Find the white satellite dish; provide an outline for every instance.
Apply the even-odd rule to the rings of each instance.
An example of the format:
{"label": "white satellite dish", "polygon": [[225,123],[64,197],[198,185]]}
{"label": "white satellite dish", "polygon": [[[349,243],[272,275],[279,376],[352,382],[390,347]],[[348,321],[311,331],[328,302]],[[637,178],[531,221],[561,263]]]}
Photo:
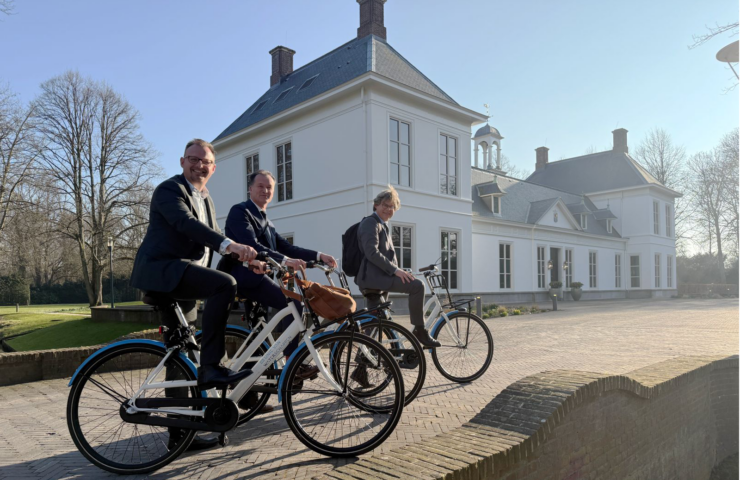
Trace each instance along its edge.
{"label": "white satellite dish", "polygon": [[740,41],[735,41],[724,47],[719,51],[716,55],[717,60],[723,62],[728,63],[734,74],[739,78],[738,74],[732,66],[732,63],[738,63],[739,59],[739,51]]}

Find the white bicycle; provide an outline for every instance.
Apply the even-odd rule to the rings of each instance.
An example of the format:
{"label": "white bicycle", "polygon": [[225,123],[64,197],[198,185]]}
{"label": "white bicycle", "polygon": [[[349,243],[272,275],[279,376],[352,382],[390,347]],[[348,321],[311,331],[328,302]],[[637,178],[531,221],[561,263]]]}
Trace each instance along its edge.
{"label": "white bicycle", "polygon": [[[171,462],[185,451],[198,431],[219,432],[222,445],[226,443],[225,433],[235,427],[240,417],[237,403],[253,388],[272,388],[276,390],[288,425],[302,443],[318,453],[336,457],[351,457],[370,451],[385,441],[395,428],[403,411],[404,388],[402,375],[394,359],[382,345],[352,329],[342,332],[312,333],[324,327],[303,297],[305,321],[293,302],[276,314],[231,363],[231,369],[239,370],[258,358],[251,368],[252,374],[238,383],[233,390],[201,391],[197,384],[197,368],[187,355],[199,350],[193,330],[187,323],[176,301],[162,293],[147,299],[158,308],[173,308],[180,324],[169,332],[168,345],[150,340],[130,340],[114,343],[95,352],[77,369],[69,383],[71,389],[67,406],[68,427],[74,443],[85,457],[98,467],[118,474],[141,474],[155,470]],[[273,384],[265,383],[288,342],[300,335],[303,341],[281,370],[274,372]],[[260,355],[255,355],[275,327],[288,315],[292,315],[292,324]],[[295,375],[303,364],[316,366],[320,372],[315,378],[302,380]],[[359,366],[370,374],[364,377],[370,385],[360,385],[350,377]],[[287,273],[275,262],[262,255],[281,276]],[[184,433],[176,439],[169,437],[173,429]],[[334,354],[339,344],[346,353],[340,357]],[[360,311],[345,319],[352,324]]]}

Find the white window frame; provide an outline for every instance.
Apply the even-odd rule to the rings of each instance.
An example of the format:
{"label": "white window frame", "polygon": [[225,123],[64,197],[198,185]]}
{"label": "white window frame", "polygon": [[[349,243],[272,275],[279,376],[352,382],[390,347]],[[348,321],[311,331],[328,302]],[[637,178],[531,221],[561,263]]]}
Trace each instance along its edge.
{"label": "white window frame", "polygon": [[673,256],[671,255],[667,255],[666,258],[667,275],[666,286],[668,288],[673,288]]}
{"label": "white window frame", "polygon": [[492,197],[492,212],[496,215],[501,215],[501,197],[496,195],[495,195],[493,196]]}
{"label": "white window frame", "polygon": [[536,246],[537,253],[537,257],[536,261],[537,269],[537,288],[541,289],[545,289],[547,285],[546,278],[546,246]]}
{"label": "white window frame", "polygon": [[[461,259],[460,250],[461,243],[462,231],[452,228],[446,228],[442,227],[439,231],[440,247],[441,258],[440,273],[448,272],[448,286],[451,291],[457,291],[460,289],[461,271]],[[454,270],[451,267],[451,263],[449,260],[450,256],[448,256],[448,268],[444,269],[444,253],[449,251],[442,250],[441,246],[442,236],[445,233],[455,233],[457,240],[456,249],[455,247],[456,255],[456,267]],[[455,271],[455,277],[457,286],[453,287],[450,280],[452,271]]]}
{"label": "white window frame", "polygon": [[[509,242],[499,242],[499,288],[502,290],[509,290],[513,289],[513,278],[512,274],[513,270],[512,266],[513,262],[513,257],[512,253],[513,249],[513,244]],[[504,248],[504,256],[501,255],[502,247]],[[506,260],[508,260],[508,270],[506,264]],[[508,287],[506,281],[508,278]],[[507,252],[509,256],[506,256]]]}
{"label": "white window frame", "polygon": [[[290,201],[294,199],[294,182],[295,178],[293,174],[292,163],[293,165],[292,139],[288,139],[274,145],[276,173],[275,195],[277,202],[281,203]],[[287,199],[287,177],[288,171],[290,172],[291,196]],[[289,162],[286,158],[286,145],[290,145],[291,156]],[[279,159],[278,150],[282,147],[283,159],[282,163],[278,163]],[[283,198],[280,197],[281,193],[283,194]],[[282,182],[280,181],[281,177],[282,172]]]}
{"label": "white window frame", "polygon": [[615,288],[621,288],[622,272],[622,266],[621,253],[617,253],[615,256]]}
{"label": "white window frame", "polygon": [[[640,255],[638,254],[636,255],[629,255],[630,283],[630,288],[641,288],[641,262]],[[632,259],[637,257],[637,275],[634,275],[633,268]],[[635,287],[635,278],[637,280],[637,284]]]}
{"label": "white window frame", "polygon": [[291,233],[278,234],[282,237],[292,245],[295,245],[295,235],[293,232],[289,232]]}
{"label": "white window frame", "polygon": [[607,226],[607,232],[611,234],[612,232],[612,219],[607,219],[607,223],[606,228]]}
{"label": "white window frame", "polygon": [[659,202],[657,201],[653,201],[653,214],[654,218],[653,220],[654,232],[652,232],[656,235],[660,235],[659,227],[660,229],[660,224],[659,213],[660,215]]}
{"label": "white window frame", "polygon": [[573,249],[565,249],[564,254],[565,259],[564,260],[568,268],[565,271],[565,287],[570,289],[573,279]]}
{"label": "white window frame", "polygon": [[[395,116],[390,116],[388,122],[387,130],[388,134],[388,161],[389,169],[388,171],[390,184],[408,188],[414,188],[413,175],[413,150],[412,146],[413,142],[413,123],[408,120],[404,120]],[[401,183],[401,167],[403,166],[401,162],[401,145],[407,145],[409,149],[409,184],[405,185]],[[408,145],[401,142],[401,123],[409,125]],[[392,140],[390,129],[393,121],[399,122],[398,131],[398,141]],[[398,154],[398,163],[393,163],[391,153],[395,147]],[[397,169],[398,181],[394,183],[392,177],[392,172],[395,167]]]}
{"label": "white window frame", "polygon": [[583,230],[587,229],[587,215],[585,214],[581,214],[580,223],[580,225]]}
{"label": "white window frame", "polygon": [[[244,156],[246,173],[245,177],[247,187],[246,198],[249,199],[249,178],[250,174],[260,169],[259,164],[259,152],[255,152]],[[257,165],[255,169],[254,167],[255,156],[256,158]]]}
{"label": "white window frame", "polygon": [[597,251],[589,251],[589,288],[598,288],[597,263]]}
{"label": "white window frame", "polygon": [[665,219],[666,237],[671,237],[673,236],[672,227],[672,209],[670,204],[666,204],[665,207]]}
{"label": "white window frame", "polygon": [[[439,133],[440,141],[440,145],[438,143],[440,164],[439,166],[440,182],[440,194],[457,197],[460,193],[459,174],[459,137],[442,132]],[[448,152],[449,140],[453,139],[455,143],[454,161],[455,167],[455,175],[449,175],[448,168],[450,156]],[[449,193],[449,178],[451,177],[455,178],[455,193]],[[446,148],[445,152],[441,152],[441,139],[445,137],[445,144]],[[442,191],[442,187],[441,183],[442,177],[446,177],[446,182],[445,189],[448,191]],[[445,160],[445,170],[443,173],[441,162],[443,156]]]}
{"label": "white window frame", "polygon": [[[391,233],[391,239],[397,258],[399,268],[405,268],[414,269],[415,234],[415,226],[411,224],[405,224],[394,222],[390,225]],[[404,229],[408,229],[410,236],[410,247],[403,247],[403,239]],[[393,229],[398,228],[400,229],[400,234],[399,239],[401,243],[400,245],[396,245],[393,241]],[[403,254],[404,250],[410,250],[410,264],[406,265],[403,261]]]}
{"label": "white window frame", "polygon": [[661,253],[655,253],[654,256],[655,281],[655,288],[661,288]]}

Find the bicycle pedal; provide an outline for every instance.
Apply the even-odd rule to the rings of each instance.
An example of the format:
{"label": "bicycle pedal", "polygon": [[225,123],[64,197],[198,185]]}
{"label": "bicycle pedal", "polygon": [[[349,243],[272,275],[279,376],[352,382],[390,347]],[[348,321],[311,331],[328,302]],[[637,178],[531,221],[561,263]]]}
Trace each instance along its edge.
{"label": "bicycle pedal", "polygon": [[229,439],[226,433],[221,433],[218,438],[218,441],[221,447],[224,447],[228,445],[229,441]]}

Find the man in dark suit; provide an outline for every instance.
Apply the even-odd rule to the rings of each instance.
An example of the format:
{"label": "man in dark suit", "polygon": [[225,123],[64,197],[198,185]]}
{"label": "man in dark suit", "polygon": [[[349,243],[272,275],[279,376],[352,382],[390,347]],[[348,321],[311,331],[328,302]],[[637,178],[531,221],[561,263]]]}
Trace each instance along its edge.
{"label": "man in dark suit", "polygon": [[[273,175],[268,170],[259,170],[248,177],[249,200],[233,206],[228,215],[225,225],[225,232],[229,238],[252,247],[259,252],[267,252],[271,258],[285,266],[297,269],[305,266],[306,261],[319,260],[332,267],[336,267],[336,261],[332,256],[293,245],[276,232],[274,225],[267,217],[266,209],[273,197],[275,182]],[[287,307],[287,301],[278,284],[265,275],[258,275],[238,264],[226,266],[237,281],[239,295],[258,301],[267,306],[278,309]],[[307,378],[317,373],[317,367],[305,367],[298,376],[302,378]],[[283,350],[286,357],[290,356],[297,346],[300,339],[296,338]],[[281,326],[286,329],[292,321],[292,316],[282,320]],[[301,305],[296,301],[298,308],[302,311]],[[225,268],[222,263],[218,269]]]}
{"label": "man in dark suit", "polygon": [[[236,281],[228,274],[209,268],[213,252],[238,255],[240,261],[253,261],[257,253],[254,248],[232,241],[221,233],[215,219],[215,209],[205,185],[216,169],[213,145],[203,140],[195,139],[188,143],[180,162],[183,172],[161,183],[154,191],[151,203],[148,229],[136,256],[131,277],[131,285],[144,291],[166,293],[168,297],[184,301],[182,306],[193,309],[197,300],[207,300],[203,314],[203,333],[201,349],[201,365],[198,372],[198,384],[203,389],[223,386],[237,382],[250,374],[249,370],[234,372],[220,365],[225,349],[225,328],[231,306],[236,293]],[[262,273],[264,266],[259,262],[255,262]]]}
{"label": "man in dark suit", "polygon": [[[409,294],[410,321],[414,327],[413,333],[423,346],[431,348],[439,347],[440,343],[432,338],[424,327],[423,308],[425,289],[423,282],[407,272],[399,268],[389,229],[388,222],[400,207],[400,200],[395,189],[391,188],[380,193],[375,197],[373,207],[374,213],[362,220],[358,229],[359,248],[364,255],[355,283],[362,289],[370,289]],[[368,309],[386,301],[381,296],[368,297]]]}

